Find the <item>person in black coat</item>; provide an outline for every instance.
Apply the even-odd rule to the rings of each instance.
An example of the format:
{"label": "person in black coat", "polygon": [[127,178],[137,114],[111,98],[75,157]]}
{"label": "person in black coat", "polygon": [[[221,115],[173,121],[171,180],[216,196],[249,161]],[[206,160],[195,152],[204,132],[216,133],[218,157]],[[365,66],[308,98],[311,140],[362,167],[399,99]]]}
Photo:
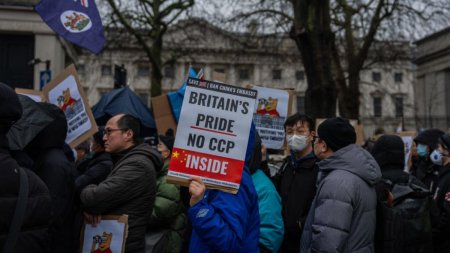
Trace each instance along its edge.
{"label": "person in black coat", "polygon": [[[6,240],[15,212],[16,205],[18,201],[18,194],[20,186],[19,166],[16,160],[12,158],[6,135],[14,121],[19,120],[22,114],[22,107],[14,91],[5,84],[0,83],[0,188],[0,251],[3,251]],[[49,223],[51,216],[51,201],[48,189],[39,177],[29,169],[22,168],[27,175],[29,188],[28,195],[28,200],[22,226],[16,243],[14,252],[48,252],[47,236]]]}
{"label": "person in black coat", "polygon": [[113,166],[112,158],[110,154],[105,152],[103,137],[103,130],[99,129],[94,135],[90,146],[91,152],[90,156],[80,162],[77,168],[79,175],[75,181],[75,190],[78,198],[80,193],[87,185],[94,184],[98,184],[104,180],[108,175],[111,171]]}
{"label": "person in black coat", "polygon": [[73,249],[74,209],[73,203],[74,195],[74,182],[76,173],[74,163],[69,160],[64,151],[65,140],[67,133],[67,123],[65,115],[58,107],[52,104],[44,103],[39,103],[43,110],[55,120],[44,128],[25,148],[26,153],[34,160],[34,170],[47,186],[50,192],[52,199],[52,210],[53,214],[52,221],[49,231],[50,243],[51,248],[49,252],[65,252],[69,249]]}
{"label": "person in black coat", "polygon": [[432,212],[433,230],[433,236],[435,247],[435,252],[440,253],[446,253],[450,252],[450,240],[447,238],[450,233],[450,134],[447,133],[439,138],[438,150],[441,154],[442,164],[443,166],[439,174],[439,181],[436,192],[433,198],[437,208]]}
{"label": "person in black coat", "polygon": [[437,147],[438,138],[444,134],[444,132],[438,129],[427,129],[419,134],[414,140],[417,145],[418,160],[413,161],[413,165],[411,169],[411,174],[413,175],[423,182],[434,195],[438,182],[438,176],[441,166],[435,164],[431,161],[430,156]]}

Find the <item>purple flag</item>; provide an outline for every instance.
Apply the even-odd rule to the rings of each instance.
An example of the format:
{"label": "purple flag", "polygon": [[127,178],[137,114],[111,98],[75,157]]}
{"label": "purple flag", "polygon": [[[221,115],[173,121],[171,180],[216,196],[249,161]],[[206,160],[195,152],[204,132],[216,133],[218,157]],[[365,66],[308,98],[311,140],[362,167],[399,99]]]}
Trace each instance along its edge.
{"label": "purple flag", "polygon": [[102,49],[105,43],[105,39],[101,19],[94,0],[41,0],[39,4],[34,7],[41,17],[53,31],[61,36],[65,39],[79,46],[87,49],[96,54],[98,54]]}

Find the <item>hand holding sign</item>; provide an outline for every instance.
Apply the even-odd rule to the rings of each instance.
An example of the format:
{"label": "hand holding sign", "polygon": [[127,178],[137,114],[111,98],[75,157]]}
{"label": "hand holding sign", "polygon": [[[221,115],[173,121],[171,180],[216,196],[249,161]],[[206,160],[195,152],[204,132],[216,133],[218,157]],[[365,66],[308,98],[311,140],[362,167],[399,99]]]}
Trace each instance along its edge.
{"label": "hand holding sign", "polygon": [[202,180],[201,179],[197,177],[194,177],[190,179],[189,190],[189,192],[191,196],[190,201],[190,205],[191,207],[203,199],[205,193],[206,187]]}

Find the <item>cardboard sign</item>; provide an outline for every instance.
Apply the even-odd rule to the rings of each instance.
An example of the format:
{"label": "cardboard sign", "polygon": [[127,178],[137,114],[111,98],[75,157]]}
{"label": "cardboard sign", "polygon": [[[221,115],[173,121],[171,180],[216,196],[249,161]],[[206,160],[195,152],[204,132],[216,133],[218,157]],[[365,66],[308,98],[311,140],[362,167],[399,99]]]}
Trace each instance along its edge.
{"label": "cardboard sign", "polygon": [[288,115],[289,101],[289,93],[284,90],[275,89],[256,86],[253,86],[253,89],[257,90],[258,94],[253,117],[253,121],[264,145],[270,149],[280,149],[283,147],[285,140],[284,123]]}
{"label": "cardboard sign", "polygon": [[189,178],[196,176],[200,177],[208,188],[213,188],[234,193],[238,191],[242,175],[254,107],[257,91],[221,83],[189,78],[187,84],[175,141],[170,162],[167,181],[184,185],[189,185]]}
{"label": "cardboard sign", "polygon": [[128,224],[128,215],[116,216],[110,216],[102,216],[101,222],[94,227],[90,224],[84,224],[81,235],[81,242],[80,253],[93,253],[112,252],[114,253],[121,252],[123,253],[125,249],[125,244],[127,236]]}
{"label": "cardboard sign", "polygon": [[43,92],[30,89],[28,89],[16,88],[15,91],[17,94],[21,94],[26,96],[30,98],[36,102],[45,102],[45,97],[43,93]]}
{"label": "cardboard sign", "polygon": [[405,166],[404,170],[405,172],[409,172],[409,168],[411,167],[412,161],[411,159],[412,155],[412,150],[414,139],[416,135],[416,132],[414,131],[404,131],[397,134],[402,138],[402,139],[405,145]]}
{"label": "cardboard sign", "polygon": [[98,129],[85,95],[81,85],[74,65],[70,65],[54,79],[44,87],[43,92],[47,102],[57,105],[65,114],[68,126],[66,141],[72,148],[87,140],[98,131]]}
{"label": "cardboard sign", "polygon": [[170,128],[172,128],[175,132],[177,126],[175,120],[175,119],[172,113],[167,95],[160,95],[162,96],[152,97],[151,100],[153,113],[157,128],[159,134],[163,134]]}

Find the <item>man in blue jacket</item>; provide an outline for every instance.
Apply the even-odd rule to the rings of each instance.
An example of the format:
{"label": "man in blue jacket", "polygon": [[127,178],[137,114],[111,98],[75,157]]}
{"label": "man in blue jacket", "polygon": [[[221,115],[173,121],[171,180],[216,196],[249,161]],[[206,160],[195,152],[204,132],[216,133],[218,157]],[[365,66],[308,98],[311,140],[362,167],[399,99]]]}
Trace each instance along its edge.
{"label": "man in blue jacket", "polygon": [[[189,250],[189,252],[200,252],[204,253],[211,252],[240,252],[244,253],[251,252],[259,252],[258,246],[260,223],[258,205],[258,197],[252,182],[248,167],[246,166],[243,172],[239,191],[235,194],[228,193],[216,190],[207,190],[201,179],[192,177],[189,189],[191,196],[188,214],[193,230]],[[251,159],[253,150],[256,131],[252,125],[246,156],[246,165]]]}

